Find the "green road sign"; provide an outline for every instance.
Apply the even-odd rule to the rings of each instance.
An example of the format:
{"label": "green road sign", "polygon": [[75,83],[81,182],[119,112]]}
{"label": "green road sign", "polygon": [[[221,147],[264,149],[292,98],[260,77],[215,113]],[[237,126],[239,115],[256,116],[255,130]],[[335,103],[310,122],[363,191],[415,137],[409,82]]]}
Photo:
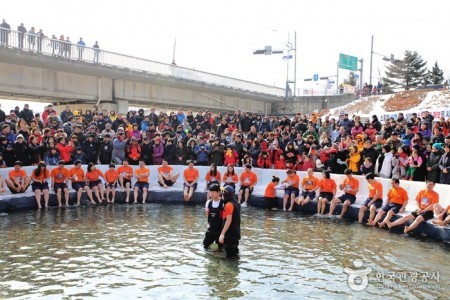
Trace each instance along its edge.
{"label": "green road sign", "polygon": [[358,61],[357,57],[352,56],[340,53],[339,58],[339,68],[348,70],[353,71],[357,71],[357,65]]}

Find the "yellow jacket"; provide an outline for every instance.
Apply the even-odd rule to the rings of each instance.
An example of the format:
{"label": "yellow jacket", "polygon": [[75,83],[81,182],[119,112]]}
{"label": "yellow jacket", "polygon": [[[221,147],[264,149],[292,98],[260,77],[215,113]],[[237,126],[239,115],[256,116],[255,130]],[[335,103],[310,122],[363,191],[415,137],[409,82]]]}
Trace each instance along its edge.
{"label": "yellow jacket", "polygon": [[352,170],[354,173],[359,172],[359,163],[361,158],[360,154],[355,152],[354,154],[350,153],[350,157],[347,161],[348,165],[348,168]]}

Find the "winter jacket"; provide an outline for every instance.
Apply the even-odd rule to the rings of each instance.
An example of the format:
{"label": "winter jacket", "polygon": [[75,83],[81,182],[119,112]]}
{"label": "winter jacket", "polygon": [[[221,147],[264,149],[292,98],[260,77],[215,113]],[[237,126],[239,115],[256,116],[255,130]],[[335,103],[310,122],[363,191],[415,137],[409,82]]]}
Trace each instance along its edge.
{"label": "winter jacket", "polygon": [[216,144],[218,145],[213,145],[212,148],[210,156],[210,162],[216,164],[216,166],[223,166],[224,164],[224,146],[222,145],[220,145]]}
{"label": "winter jacket", "polygon": [[14,158],[15,161],[20,161],[26,166],[30,164],[29,153],[29,148],[26,142],[22,142],[22,143],[15,142],[12,146],[13,150]]}
{"label": "winter jacket", "polygon": [[235,150],[233,149],[229,149],[224,152],[224,164],[225,166],[229,165],[236,166],[238,162],[239,158],[239,156]]}
{"label": "winter jacket", "polygon": [[260,155],[257,160],[257,167],[266,169],[270,169],[272,166],[271,160],[269,155],[266,156]]}
{"label": "winter jacket", "polygon": [[110,164],[112,160],[113,142],[110,141],[108,142],[103,141],[100,146],[100,160],[101,164],[105,164],[106,165]]}
{"label": "winter jacket", "polygon": [[60,155],[62,161],[63,160],[65,162],[70,162],[71,160],[71,155],[74,149],[74,147],[68,145],[64,145],[60,143],[59,142],[56,146],[57,149]]}
{"label": "winter jacket", "polygon": [[160,165],[162,164],[162,160],[164,156],[164,146],[161,142],[158,144],[155,143],[153,146],[152,152],[153,162],[154,165]]}
{"label": "winter jacket", "polygon": [[[444,153],[441,157],[439,162],[440,176],[440,180],[439,182],[443,184],[450,184],[450,153]],[[443,170],[446,169],[448,173],[443,173]]]}
{"label": "winter jacket", "polygon": [[134,162],[136,163],[138,162],[140,157],[141,157],[141,149],[140,145],[136,143],[137,144],[130,144],[126,149],[126,156],[129,158],[130,162]]}
{"label": "winter jacket", "polygon": [[99,143],[94,140],[90,141],[88,140],[90,139],[86,139],[82,144],[82,150],[83,152],[86,156],[86,162],[89,163],[91,162],[96,164],[98,160],[99,152]]}
{"label": "winter jacket", "polygon": [[171,144],[167,143],[164,147],[164,158],[168,163],[169,165],[174,164],[175,164],[175,155],[176,147],[172,142]]}
{"label": "winter jacket", "polygon": [[440,179],[440,170],[439,165],[442,154],[442,152],[438,151],[436,152],[432,152],[426,162],[426,166],[431,168],[431,172],[427,170],[427,180],[431,180],[436,183],[438,183]]}
{"label": "winter jacket", "polygon": [[54,156],[51,152],[52,151],[47,151],[47,152],[44,157],[45,162],[47,165],[54,166],[58,165],[59,159],[60,161],[60,156],[58,152],[56,152]]}
{"label": "winter jacket", "polygon": [[115,138],[117,139],[114,139],[113,144],[112,159],[116,158],[116,157],[122,160],[125,158],[125,149],[126,141],[124,140],[119,140],[119,138]]}
{"label": "winter jacket", "polygon": [[194,153],[196,154],[197,162],[200,163],[208,162],[208,159],[211,152],[211,149],[209,145],[207,144],[198,144],[194,149]]}

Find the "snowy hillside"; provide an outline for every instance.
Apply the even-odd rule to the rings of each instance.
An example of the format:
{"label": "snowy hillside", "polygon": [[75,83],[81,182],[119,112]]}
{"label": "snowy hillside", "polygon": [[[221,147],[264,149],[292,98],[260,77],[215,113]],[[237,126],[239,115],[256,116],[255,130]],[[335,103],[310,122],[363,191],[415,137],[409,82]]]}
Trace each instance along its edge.
{"label": "snowy hillside", "polygon": [[395,94],[387,95],[379,95],[362,98],[346,105],[331,109],[328,114],[331,116],[338,116],[343,113],[348,113],[350,117],[354,115],[358,115],[364,118],[367,118],[375,114],[383,120],[393,116],[395,119],[399,112],[403,112],[407,119],[412,113],[416,113],[420,116],[424,111],[428,111],[437,118],[443,117],[446,119],[450,117],[450,90],[433,91],[418,90],[416,91],[406,91]]}

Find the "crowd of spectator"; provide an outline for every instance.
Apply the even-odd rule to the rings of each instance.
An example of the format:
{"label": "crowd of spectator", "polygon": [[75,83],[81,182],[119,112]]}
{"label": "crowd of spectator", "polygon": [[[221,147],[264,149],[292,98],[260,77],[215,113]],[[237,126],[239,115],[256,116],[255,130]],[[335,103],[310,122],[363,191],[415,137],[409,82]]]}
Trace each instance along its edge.
{"label": "crowd of spectator", "polygon": [[449,124],[445,119],[436,120],[426,111],[423,116],[412,115],[407,121],[400,112],[397,119],[391,118],[381,123],[375,115],[363,122],[358,115],[350,119],[346,113],[338,117],[320,117],[313,113],[309,116],[299,113],[294,116],[272,116],[246,112],[223,113],[180,111],[168,113],[151,108],[150,113],[145,114],[143,109],[128,112],[125,116],[114,111],[99,110],[97,106],[83,112],[79,109],[73,111],[69,105],[59,114],[49,104],[41,115],[35,114],[26,104],[21,111],[18,107],[6,114],[0,109],[0,163],[2,167],[12,167],[15,161],[20,161],[25,165],[36,165],[42,160],[48,165],[57,165],[60,159],[69,165],[78,159],[84,164],[93,163],[108,164],[112,162],[120,165],[125,157],[133,165],[138,165],[140,158],[148,165],[160,165],[164,158],[170,165],[183,164],[193,160],[195,165],[240,166],[247,164],[260,168],[289,169],[305,171],[311,168],[315,171],[328,170],[341,175],[347,167],[357,174],[373,173],[384,178],[397,178],[418,181],[429,180],[446,184],[450,183],[449,171],[450,167],[449,152],[450,143]]}
{"label": "crowd of spectator", "polygon": [[[61,57],[83,59],[83,55],[86,47],[86,43],[81,36],[79,40],[76,44],[71,41],[69,36],[60,35],[59,38],[54,34],[50,37],[45,35],[42,29],[36,31],[35,27],[31,27],[28,31],[23,22],[18,26],[16,32],[11,32],[11,27],[4,18],[0,24],[0,45],[16,47],[20,49],[26,49],[30,51],[45,52],[52,53],[52,55]],[[97,63],[99,58],[100,46],[96,40],[93,46],[93,61]],[[11,35],[16,35],[12,37]]]}

